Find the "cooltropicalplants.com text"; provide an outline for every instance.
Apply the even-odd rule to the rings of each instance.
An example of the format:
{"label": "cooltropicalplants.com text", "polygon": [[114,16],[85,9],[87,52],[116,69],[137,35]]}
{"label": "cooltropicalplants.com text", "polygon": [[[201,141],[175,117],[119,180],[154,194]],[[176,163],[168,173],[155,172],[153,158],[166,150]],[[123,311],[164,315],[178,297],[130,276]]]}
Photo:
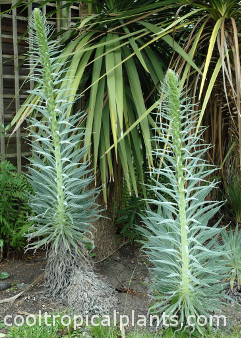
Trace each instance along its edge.
{"label": "cooltropicalplants.com text", "polygon": [[208,325],[217,327],[222,326],[226,326],[226,316],[222,315],[211,315],[207,317],[203,315],[198,316],[192,315],[189,316],[186,323],[180,323],[179,319],[177,315],[167,315],[164,311],[161,316],[155,315],[136,315],[134,310],[132,310],[131,315],[127,315],[121,314],[117,311],[113,311],[113,313],[108,315],[90,315],[86,314],[85,316],[76,314],[72,316],[65,314],[49,314],[46,312],[39,311],[38,315],[30,314],[25,317],[21,315],[6,315],[4,318],[4,324],[9,327],[14,325],[17,326],[22,326],[25,324],[28,326],[32,326],[36,325],[49,327],[54,326],[60,321],[62,325],[67,327],[70,326],[76,329],[82,326],[103,326],[136,327],[148,327],[146,326],[155,327],[193,327],[197,324],[204,327]]}

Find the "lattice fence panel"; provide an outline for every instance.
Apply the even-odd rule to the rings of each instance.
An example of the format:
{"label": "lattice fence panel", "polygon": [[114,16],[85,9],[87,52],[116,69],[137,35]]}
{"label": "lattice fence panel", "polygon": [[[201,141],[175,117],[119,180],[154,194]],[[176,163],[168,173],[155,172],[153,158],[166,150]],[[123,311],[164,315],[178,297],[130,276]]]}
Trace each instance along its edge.
{"label": "lattice fence panel", "polygon": [[[28,17],[31,13],[34,7],[39,6],[38,2],[35,2],[26,8],[24,6],[11,9],[17,1],[0,1],[0,90],[0,123],[6,127],[11,121],[20,107],[24,102],[27,96],[27,90],[35,85],[30,81],[26,81],[29,71],[27,67],[23,62],[28,49],[27,35],[23,34],[27,31],[28,21]],[[28,158],[31,154],[31,150],[24,140],[26,124],[25,121],[18,130],[11,136],[12,130],[5,134],[0,133],[0,153],[2,157],[11,161],[16,166],[18,171],[24,170]],[[72,17],[78,17],[80,14],[80,8],[77,6],[72,6],[68,19],[64,21],[65,26],[71,24]],[[51,18],[48,19],[48,22],[54,25],[59,32],[63,23],[56,18],[56,14],[52,14]],[[52,3],[42,8],[43,14],[55,12],[55,4]]]}

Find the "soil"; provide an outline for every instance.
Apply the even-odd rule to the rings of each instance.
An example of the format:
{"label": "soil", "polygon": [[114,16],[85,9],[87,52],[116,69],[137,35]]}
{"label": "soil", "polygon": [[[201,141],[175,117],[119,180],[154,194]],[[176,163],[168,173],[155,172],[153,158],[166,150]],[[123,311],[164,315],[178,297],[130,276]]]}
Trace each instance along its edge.
{"label": "soil", "polygon": [[[45,297],[43,284],[44,270],[46,262],[46,254],[42,250],[33,255],[26,255],[21,259],[2,260],[0,263],[0,273],[6,271],[11,275],[6,281],[10,284],[9,288],[0,292],[0,300],[14,296],[28,287],[31,287],[13,302],[0,303],[0,319],[7,315],[18,315],[39,314],[39,311],[49,313],[63,312],[68,310],[65,305],[57,303],[49,298]],[[148,288],[144,282],[149,279],[149,275],[145,255],[138,249],[136,249],[133,257],[131,247],[125,246],[108,258],[94,264],[95,270],[101,277],[106,278],[115,290],[119,301],[119,306],[117,310],[120,314],[126,314],[130,316],[134,309],[136,318],[139,315],[147,315],[148,307],[151,303],[151,299],[148,295]],[[221,314],[227,316],[227,326],[222,330],[228,332],[234,328],[240,332],[241,328],[241,308],[237,303],[241,304],[241,294],[238,290],[235,295],[229,295],[238,303],[228,302],[224,309],[222,309]],[[0,325],[0,333],[5,331]],[[35,281],[34,285],[30,285]]]}
{"label": "soil", "polygon": [[[33,255],[26,255],[21,259],[2,260],[0,263],[0,273],[5,270],[11,275],[6,281],[12,285],[8,289],[0,292],[0,300],[14,296],[28,287],[38,278],[36,283],[22,295],[13,302],[4,303],[0,304],[0,316],[12,315],[13,316],[18,315],[39,314],[39,311],[50,313],[54,312],[65,311],[66,307],[62,304],[57,303],[44,295],[44,270],[46,262],[46,254],[42,250]],[[134,310],[136,316],[141,315],[146,315],[151,301],[147,294],[148,290],[147,286],[143,284],[149,275],[144,254],[137,248],[132,258],[131,247],[125,246],[108,258],[94,264],[95,271],[102,277],[106,279],[116,291],[116,295],[119,301],[119,307],[117,310],[121,314],[131,315],[131,311]]]}

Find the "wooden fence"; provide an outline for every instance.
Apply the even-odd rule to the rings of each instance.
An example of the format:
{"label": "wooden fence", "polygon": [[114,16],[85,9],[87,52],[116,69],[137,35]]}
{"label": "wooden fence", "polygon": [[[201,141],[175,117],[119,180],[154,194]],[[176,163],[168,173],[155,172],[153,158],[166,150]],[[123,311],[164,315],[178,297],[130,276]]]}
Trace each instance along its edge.
{"label": "wooden fence", "polygon": [[[27,37],[23,35],[27,30],[28,22],[28,18],[34,7],[38,6],[38,2],[35,2],[26,8],[22,6],[11,10],[12,5],[16,4],[16,0],[5,1],[0,0],[0,90],[0,125],[7,126],[16,114],[20,107],[24,102],[27,96],[27,90],[33,87],[33,83],[26,80],[29,71],[27,66],[24,62],[24,57],[28,50],[28,46]],[[16,166],[18,171],[23,170],[27,162],[27,157],[31,155],[31,150],[24,140],[26,124],[26,122],[11,136],[11,130],[4,134],[0,132],[0,153],[2,157],[9,160]],[[68,19],[65,18],[65,26],[71,24],[72,13],[75,17],[80,15],[80,6],[72,6],[68,14]],[[56,14],[53,14],[48,22],[56,26],[58,32],[61,28],[61,21],[56,19]],[[42,10],[44,14],[54,12],[55,3],[43,6]]]}

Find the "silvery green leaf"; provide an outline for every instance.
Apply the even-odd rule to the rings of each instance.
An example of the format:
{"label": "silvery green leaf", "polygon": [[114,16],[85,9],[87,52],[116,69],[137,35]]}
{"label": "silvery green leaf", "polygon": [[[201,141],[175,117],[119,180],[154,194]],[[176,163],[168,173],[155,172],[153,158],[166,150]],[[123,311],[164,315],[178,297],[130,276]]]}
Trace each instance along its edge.
{"label": "silvery green leaf", "polygon": [[[28,135],[28,143],[32,146],[33,154],[31,159],[28,178],[33,188],[34,193],[29,197],[31,207],[34,212],[34,225],[26,236],[30,238],[29,248],[35,249],[50,244],[56,251],[63,242],[67,250],[84,248],[86,243],[85,236],[93,230],[92,222],[98,218],[98,207],[95,202],[98,193],[97,189],[90,189],[89,185],[93,180],[92,172],[89,162],[83,162],[84,157],[88,151],[88,147],[82,147],[85,131],[76,125],[82,117],[82,113],[69,111],[78,98],[70,96],[68,87],[59,89],[66,79],[66,69],[59,72],[58,68],[60,64],[56,60],[58,52],[55,42],[47,41],[48,30],[44,25],[45,20],[39,11],[35,10],[30,20],[31,41],[35,47],[32,51],[32,61],[40,64],[31,76],[37,86],[29,92],[41,99],[35,104],[31,104],[31,108],[42,115],[42,119],[33,118],[29,119]],[[42,27],[42,33],[38,31]],[[72,79],[68,78],[70,84]]]}
{"label": "silvery green leaf", "polygon": [[[221,257],[228,257],[227,245],[217,244],[218,235],[223,232],[219,227],[219,221],[211,227],[208,223],[220,209],[222,202],[212,201],[207,200],[207,196],[216,185],[216,182],[209,182],[208,178],[216,169],[203,158],[209,146],[202,143],[203,128],[195,135],[195,124],[198,118],[198,114],[192,111],[193,108],[185,92],[180,89],[178,77],[174,72],[168,70],[163,88],[163,101],[156,121],[162,121],[157,127],[160,131],[155,133],[155,139],[159,144],[166,144],[165,153],[161,147],[154,150],[153,154],[157,159],[157,163],[162,163],[162,167],[153,168],[153,185],[148,185],[156,198],[147,199],[148,209],[143,217],[144,227],[138,227],[147,239],[143,247],[152,264],[150,271],[153,280],[154,298],[156,302],[152,307],[153,311],[160,312],[165,311],[171,315],[175,314],[185,322],[189,315],[208,315],[208,311],[216,311],[222,302],[221,290],[227,271]],[[157,174],[165,183],[156,181]],[[224,240],[229,241],[225,233]]]}

